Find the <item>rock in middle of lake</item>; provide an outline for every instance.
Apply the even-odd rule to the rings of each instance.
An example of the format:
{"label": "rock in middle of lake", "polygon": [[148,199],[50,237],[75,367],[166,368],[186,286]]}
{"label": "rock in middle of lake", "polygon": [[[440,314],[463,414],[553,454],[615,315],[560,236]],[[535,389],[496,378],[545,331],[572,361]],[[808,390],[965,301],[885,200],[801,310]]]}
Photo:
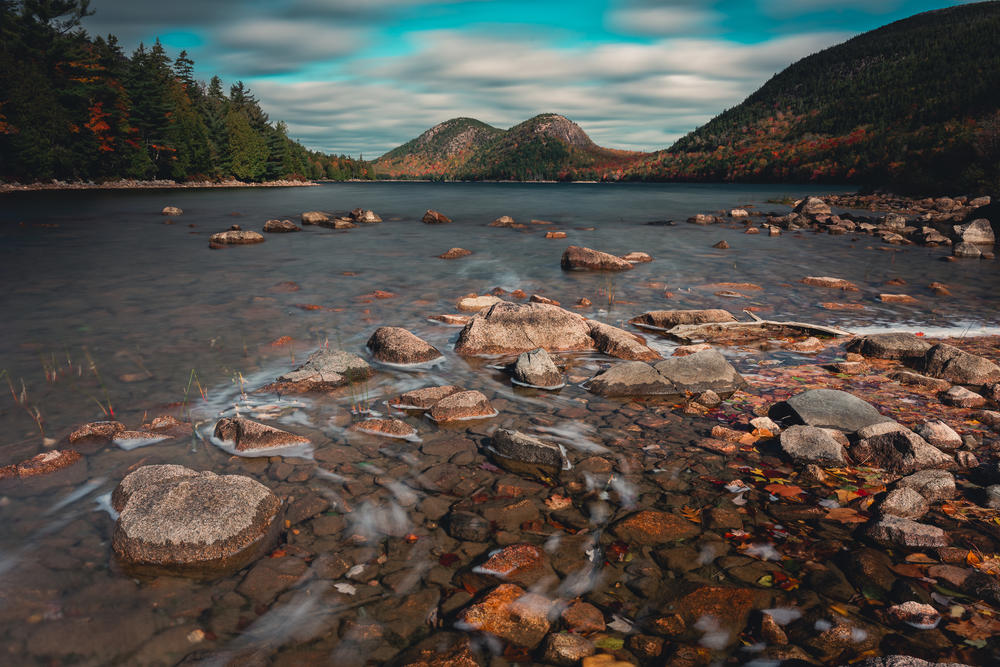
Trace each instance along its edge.
{"label": "rock in middle of lake", "polygon": [[419,337],[407,330],[399,327],[380,327],[372,335],[367,342],[367,346],[376,360],[385,363],[401,365],[410,365],[428,362],[442,357],[441,353],[435,348]]}

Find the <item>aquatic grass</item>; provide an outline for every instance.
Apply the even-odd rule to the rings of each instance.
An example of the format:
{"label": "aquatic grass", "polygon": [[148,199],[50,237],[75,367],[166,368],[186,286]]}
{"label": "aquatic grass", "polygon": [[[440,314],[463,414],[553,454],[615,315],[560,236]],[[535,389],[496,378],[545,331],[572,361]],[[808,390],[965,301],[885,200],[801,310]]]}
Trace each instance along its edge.
{"label": "aquatic grass", "polygon": [[[616,289],[615,274],[606,272],[604,275],[604,287],[603,292],[606,297],[607,299],[607,310],[610,315],[611,310],[612,310],[616,294]],[[599,289],[599,294],[603,291]]]}
{"label": "aquatic grass", "polygon": [[88,348],[82,347],[88,363],[89,370],[96,378],[98,385],[104,396],[104,400],[103,404],[98,398],[91,397],[98,405],[107,417],[114,418],[115,416],[114,410],[111,402],[109,393],[100,374],[96,363],[90,355]]}
{"label": "aquatic grass", "polygon": [[183,395],[183,400],[181,408],[182,417],[187,412],[187,419],[191,419],[190,409],[188,407],[188,403],[191,389],[193,385],[197,387],[203,401],[207,399],[207,394],[201,384],[195,369],[193,367],[190,372],[188,382]]}
{"label": "aquatic grass", "polygon": [[39,409],[36,405],[30,403],[28,393],[23,379],[19,379],[21,388],[20,393],[16,390],[13,380],[9,373],[5,368],[0,371],[0,377],[4,377],[7,381],[9,389],[15,404],[26,412],[35,424],[39,431],[40,435],[44,441],[46,436],[44,426],[44,419]]}

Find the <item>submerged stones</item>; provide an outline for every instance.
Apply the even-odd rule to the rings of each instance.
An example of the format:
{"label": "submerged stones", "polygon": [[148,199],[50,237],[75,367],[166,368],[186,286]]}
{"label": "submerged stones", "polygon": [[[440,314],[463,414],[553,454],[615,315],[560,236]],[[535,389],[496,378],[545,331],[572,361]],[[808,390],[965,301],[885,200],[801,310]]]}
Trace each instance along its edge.
{"label": "submerged stones", "polygon": [[873,406],[851,394],[839,390],[821,389],[803,391],[784,402],[778,403],[771,407],[768,416],[777,421],[788,421],[823,428],[832,428],[847,432],[853,432],[870,425],[885,422],[893,422],[890,418],[881,415]]}
{"label": "submerged stones", "polygon": [[945,531],[938,527],[920,523],[909,519],[891,515],[884,515],[869,525],[867,529],[868,536],[876,542],[885,546],[903,546],[912,548],[923,547],[941,547],[950,545],[950,541]]}
{"label": "submerged stones", "polygon": [[487,397],[480,392],[472,390],[453,393],[441,399],[430,408],[428,415],[433,421],[440,423],[489,418],[495,417],[498,413],[492,406]]}
{"label": "submerged stones", "polygon": [[408,439],[413,438],[416,434],[416,430],[407,423],[397,419],[379,419],[375,418],[362,421],[352,425],[351,430],[371,435],[382,436],[391,438]]}
{"label": "submerged stones", "polygon": [[680,357],[672,357],[653,365],[635,361],[617,364],[594,376],[588,383],[588,389],[594,393],[606,396],[681,395],[689,392],[696,394],[711,390],[721,395],[729,395],[747,383],[719,351],[711,349]]}
{"label": "submerged stones", "polygon": [[125,431],[125,425],[117,421],[99,421],[85,424],[74,430],[68,437],[68,441],[72,444],[83,442],[102,441],[110,441],[120,432]]}
{"label": "submerged stones", "polygon": [[512,382],[519,385],[541,389],[553,390],[566,386],[560,371],[544,348],[537,349],[521,353],[513,367]]}
{"label": "submerged stones", "polygon": [[298,368],[278,378],[275,382],[262,390],[300,393],[311,391],[327,391],[369,378],[374,375],[374,371],[366,361],[356,355],[340,350],[322,349],[314,353]]}
{"label": "submerged stones", "polygon": [[478,602],[462,610],[458,618],[461,628],[490,633],[516,646],[531,648],[538,646],[550,629],[548,614],[553,605],[552,601],[541,595],[526,592],[521,587],[514,584],[502,584],[487,594]]}
{"label": "submerged stones", "polygon": [[838,278],[823,276],[810,276],[802,279],[801,282],[807,285],[836,289],[840,289],[846,291],[858,291],[857,286],[849,281]]}
{"label": "submerged stones", "polygon": [[265,486],[248,477],[195,471],[179,466],[145,466],[128,475],[114,492],[115,506],[121,508],[112,543],[115,553],[126,565],[159,568],[178,574],[207,574],[238,569],[260,556],[270,545],[280,528],[281,501]]}
{"label": "submerged stones", "polygon": [[419,337],[407,330],[399,327],[380,327],[372,335],[367,342],[367,346],[376,360],[384,363],[402,365],[411,365],[429,362],[441,358],[442,354],[435,348]]}
{"label": "submerged stones", "polygon": [[241,417],[220,419],[217,423],[214,432],[214,436],[223,442],[233,442],[236,450],[242,452],[265,449],[271,449],[310,443],[308,439],[282,430]]}
{"label": "submerged stones", "polygon": [[683,516],[655,510],[644,510],[627,516],[614,525],[613,531],[616,536],[628,543],[646,546],[668,544],[677,540],[694,537],[701,532],[700,527],[689,521]]}
{"label": "submerged stones", "polygon": [[720,309],[702,309],[700,310],[670,310],[650,311],[629,321],[634,325],[667,330],[682,324],[698,324],[728,322],[735,322],[736,318],[728,311]]}
{"label": "submerged stones", "polygon": [[438,256],[438,258],[445,259],[456,259],[470,255],[473,253],[466,249],[458,247],[453,247],[444,253]]}
{"label": "submerged stones", "polygon": [[561,265],[564,270],[582,269],[587,270],[614,271],[623,271],[633,269],[633,263],[608,253],[578,246],[569,246],[564,252],[561,259]]}

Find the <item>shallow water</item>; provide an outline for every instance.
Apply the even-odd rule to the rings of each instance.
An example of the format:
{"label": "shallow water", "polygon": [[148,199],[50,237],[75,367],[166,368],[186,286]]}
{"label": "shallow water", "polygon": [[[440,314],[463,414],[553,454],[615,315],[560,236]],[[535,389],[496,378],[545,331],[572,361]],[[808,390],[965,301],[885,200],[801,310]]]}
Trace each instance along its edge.
{"label": "shallow water", "polygon": [[[78,424],[113,415],[131,428],[165,412],[197,421],[198,437],[148,445],[99,448],[68,473],[0,490],[0,573],[8,600],[0,605],[12,665],[47,660],[170,664],[197,650],[221,659],[247,651],[262,659],[317,642],[326,656],[355,641],[366,617],[393,628],[390,612],[401,596],[451,589],[426,583],[441,554],[418,556],[419,549],[459,548],[463,565],[477,557],[468,547],[444,541],[387,546],[390,564],[410,560],[412,582],[396,588],[368,583],[400,572],[384,565],[377,574],[321,571],[315,554],[334,554],[355,564],[371,561],[371,553],[311,527],[286,535],[290,554],[311,554],[300,585],[276,598],[248,590],[241,573],[210,583],[163,578],[137,582],[122,574],[109,553],[112,525],[105,497],[132,465],[168,462],[219,472],[251,474],[287,495],[310,493],[326,498],[355,534],[372,536],[442,533],[425,504],[435,495],[419,482],[431,466],[449,479],[451,500],[472,495],[494,480],[481,455],[448,443],[473,442],[497,426],[518,427],[564,445],[576,461],[599,453],[628,471],[603,482],[618,512],[660,503],[641,467],[659,459],[662,470],[679,470],[671,451],[689,444],[703,427],[697,420],[663,409],[652,440],[640,440],[646,463],[620,445],[634,442],[636,409],[589,395],[578,384],[609,360],[596,354],[567,355],[569,385],[555,394],[513,387],[491,361],[461,359],[450,350],[458,329],[427,320],[428,315],[454,312],[457,298],[498,288],[544,294],[568,307],[584,296],[594,304],[582,314],[616,324],[652,308],[754,308],[764,318],[809,321],[862,331],[901,327],[936,335],[989,332],[1000,326],[995,262],[942,262],[945,249],[887,247],[873,237],[786,233],[780,237],[742,234],[743,225],[702,227],[684,223],[687,216],[750,204],[763,211],[788,211],[766,199],[823,192],[790,186],[374,183],[279,189],[13,193],[0,198],[1,362],[15,394],[0,401],[0,464],[14,463],[42,451],[42,435],[60,441]],[[252,393],[324,344],[363,353],[364,341],[378,325],[402,325],[445,352],[445,363],[426,369],[383,368],[365,387],[331,396],[280,398]],[[384,401],[410,388],[451,383],[485,392],[501,414],[494,420],[440,427],[410,416],[422,442],[387,441],[347,431],[352,404],[387,411]],[[284,460],[234,457],[210,441],[216,418],[239,411],[311,437],[312,447]],[[265,244],[210,251],[207,236],[235,224],[259,230],[268,218],[292,218],[307,210],[347,211],[357,206],[374,209],[386,222],[343,231],[307,226],[301,233],[267,235]],[[559,268],[560,254],[571,243],[619,254],[644,250],[656,259],[624,274],[566,273]],[[862,288],[855,294],[801,285],[807,274],[848,278]],[[412,633],[375,641],[372,660],[385,660],[417,636]],[[554,223],[517,230],[485,226],[503,214]],[[446,225],[423,225],[418,218],[431,207],[456,221]],[[916,305],[885,304],[876,297],[883,292],[912,294]],[[821,302],[861,302],[864,310],[826,310]],[[447,261],[434,257],[457,245],[474,254]],[[167,204],[185,209],[169,226],[158,211]],[[949,285],[953,297],[936,297],[926,286],[935,280]],[[652,346],[667,351],[674,343],[649,335]],[[722,282],[757,284],[760,290],[713,285]],[[566,231],[568,239],[544,239],[548,230]],[[732,353],[741,369],[757,360]],[[372,298],[373,290],[392,292],[393,298]],[[414,557],[401,557],[391,549],[413,549]],[[907,281],[905,286],[885,286],[893,277]],[[710,247],[724,238],[731,250]],[[746,298],[717,296],[728,289]]]}

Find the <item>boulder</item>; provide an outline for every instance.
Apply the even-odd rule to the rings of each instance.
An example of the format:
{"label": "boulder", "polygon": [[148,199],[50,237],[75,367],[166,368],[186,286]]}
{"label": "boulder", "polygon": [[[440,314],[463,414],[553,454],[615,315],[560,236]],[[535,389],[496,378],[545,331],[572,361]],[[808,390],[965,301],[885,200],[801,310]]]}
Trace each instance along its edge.
{"label": "boulder", "polygon": [[516,646],[531,648],[538,646],[549,630],[550,626],[548,615],[553,605],[552,601],[540,595],[525,592],[522,588],[514,584],[502,584],[491,591],[478,602],[462,610],[459,614],[458,619],[460,628],[485,632],[496,636]]}
{"label": "boulder", "polygon": [[605,252],[577,246],[569,246],[562,254],[561,265],[564,270],[582,269],[587,270],[618,271],[629,270],[633,268],[633,264],[625,260]]}
{"label": "boulder", "polygon": [[562,388],[565,384],[561,373],[544,348],[538,348],[527,352],[521,353],[513,367],[513,382],[519,385],[541,389],[552,390]]}
{"label": "boulder", "polygon": [[227,231],[214,234],[210,236],[210,244],[221,245],[233,245],[254,244],[264,242],[264,238],[262,234],[249,230],[227,230]]}
{"label": "boulder", "polygon": [[825,389],[815,389],[802,392],[783,402],[773,405],[767,415],[779,422],[786,421],[824,428],[832,428],[851,433],[866,426],[883,422],[893,422],[890,418],[883,416],[872,406],[861,399],[844,391]]}
{"label": "boulder", "polygon": [[470,255],[473,253],[466,249],[458,247],[454,247],[438,256],[438,258],[445,259],[456,259]]}
{"label": "boulder", "polygon": [[127,565],[165,568],[179,574],[198,574],[239,569],[258,557],[270,547],[280,529],[281,501],[268,488],[249,477],[202,472],[160,471],[149,474],[141,467],[130,475],[140,475],[140,480],[121,484],[128,490],[115,492],[122,508],[114,530],[112,546],[118,557]]}
{"label": "boulder", "polygon": [[900,546],[912,548],[949,546],[950,541],[945,531],[937,527],[921,523],[908,519],[890,515],[885,515],[870,523],[866,532],[871,539],[884,546]]}
{"label": "boulder", "polygon": [[953,226],[955,236],[958,242],[979,245],[994,245],[996,241],[994,231],[988,219],[977,219],[967,224]]}
{"label": "boulder", "polygon": [[927,421],[916,430],[917,434],[933,446],[945,451],[952,451],[957,449],[962,446],[963,442],[961,436],[945,422],[939,420]]}
{"label": "boulder", "polygon": [[604,396],[683,395],[688,393],[697,394],[711,390],[721,395],[728,395],[745,385],[745,381],[718,350],[711,349],[697,352],[686,356],[669,358],[658,363],[654,366],[638,361],[619,364],[597,374],[588,382],[588,390]]}
{"label": "boulder", "polygon": [[882,468],[896,473],[907,474],[930,468],[949,468],[955,465],[954,459],[926,442],[920,436],[898,423],[890,421],[866,426],[857,431],[858,441],[851,447],[850,454],[856,464]]}
{"label": "boulder", "polygon": [[931,347],[929,343],[911,333],[895,332],[872,334],[853,339],[846,344],[847,351],[860,354],[869,357],[884,359],[911,360],[922,358]]}
{"label": "boulder", "polygon": [[897,489],[906,488],[911,489],[918,493],[930,504],[955,498],[956,492],[956,487],[954,475],[946,470],[934,469],[926,469],[901,478],[895,485]]}
{"label": "boulder", "polygon": [[947,380],[955,384],[974,385],[984,385],[1000,380],[1000,367],[988,359],[964,351],[956,347],[943,343],[931,347],[920,364],[921,370],[930,376]]}
{"label": "boulder", "polygon": [[597,349],[610,356],[627,360],[650,361],[660,359],[660,354],[646,346],[643,338],[607,324],[593,320],[587,320],[591,336]]}
{"label": "boulder", "polygon": [[559,472],[564,466],[564,456],[559,446],[538,439],[513,430],[505,429],[499,429],[493,434],[492,443],[492,449],[499,457],[517,462],[543,466]]}
{"label": "boulder", "polygon": [[940,396],[941,401],[947,405],[964,408],[977,408],[986,405],[986,399],[982,396],[962,386],[953,386]]}
{"label": "boulder", "polygon": [[382,219],[373,211],[360,208],[355,208],[350,213],[350,218],[355,222],[365,224],[381,223]]}
{"label": "boulder", "polygon": [[809,196],[797,203],[793,209],[794,213],[816,216],[819,215],[831,215],[832,211],[829,205],[823,200],[817,197]]}
{"label": "boulder", "polygon": [[442,399],[432,406],[428,414],[433,421],[440,423],[489,418],[495,417],[498,413],[492,406],[486,396],[477,391],[461,391],[449,395]]}
{"label": "boulder", "polygon": [[517,225],[515,221],[512,217],[507,215],[504,215],[497,218],[488,225],[491,227],[513,227]]}
{"label": "boulder", "polygon": [[177,207],[171,206],[166,206],[162,209],[161,214],[165,216],[179,216],[183,214],[183,210]]}
{"label": "boulder", "polygon": [[262,230],[267,233],[285,233],[302,231],[301,229],[290,220],[283,220],[271,219],[266,221],[266,222]]}
{"label": "boulder", "polygon": [[356,355],[340,350],[322,349],[314,353],[298,368],[278,378],[275,383],[267,386],[264,390],[289,392],[326,391],[370,378],[374,375],[374,371],[366,361]]}
{"label": "boulder", "polygon": [[318,211],[309,211],[301,214],[301,223],[305,225],[317,225],[322,222],[326,222],[330,220],[329,214]]}
{"label": "boulder", "polygon": [[433,210],[427,210],[422,218],[422,222],[426,224],[443,224],[452,222],[452,220],[440,212]]}
{"label": "boulder", "polygon": [[880,503],[879,510],[883,515],[889,515],[909,519],[918,519],[924,516],[929,510],[929,504],[925,498],[913,488],[905,487],[899,487],[889,492]]}
{"label": "boulder", "polygon": [[427,410],[442,399],[463,390],[458,387],[450,385],[445,386],[427,387],[407,392],[389,401],[390,406],[397,409],[406,409]]}
{"label": "boulder", "polygon": [[844,465],[845,461],[843,445],[826,429],[809,426],[795,425],[781,432],[780,439],[781,449],[794,460],[828,464]]}
{"label": "boulder", "polygon": [[402,365],[410,365],[424,363],[441,358],[442,354],[435,348],[422,339],[405,329],[398,327],[380,327],[372,335],[367,342],[367,346],[376,360],[384,363]]}
{"label": "boulder", "polygon": [[725,322],[735,322],[736,318],[728,311],[720,309],[707,309],[703,310],[672,310],[650,311],[630,320],[630,324],[667,330],[681,324],[699,324]]}
{"label": "boulder", "polygon": [[222,441],[234,443],[235,449],[241,452],[285,447],[309,443],[309,439],[282,430],[241,417],[219,419],[214,430],[214,436]]}
{"label": "boulder", "polygon": [[588,324],[581,316],[556,306],[536,303],[521,304],[499,302],[475,315],[461,332],[455,345],[455,352],[464,355],[518,354],[542,347],[548,351],[579,350],[591,349],[593,345]]}

